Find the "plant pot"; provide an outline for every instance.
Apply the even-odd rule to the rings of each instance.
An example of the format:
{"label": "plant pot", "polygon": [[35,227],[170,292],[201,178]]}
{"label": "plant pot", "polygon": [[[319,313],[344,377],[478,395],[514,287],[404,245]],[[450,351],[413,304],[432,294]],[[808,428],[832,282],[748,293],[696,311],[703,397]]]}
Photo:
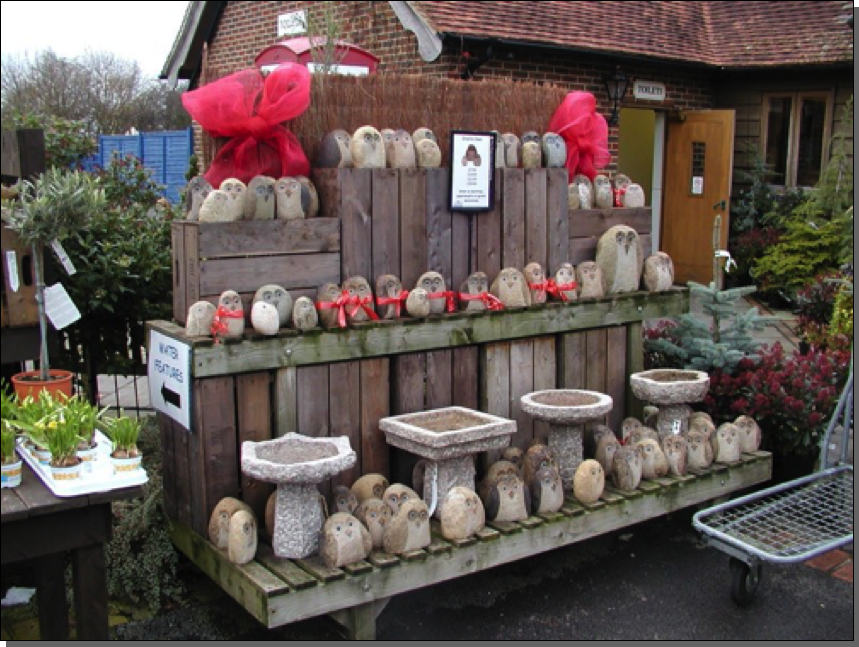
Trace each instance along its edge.
{"label": "plant pot", "polygon": [[64,481],[62,482],[76,481],[82,478],[83,463],[80,461],[75,465],[62,467],[58,467],[51,465],[50,469],[52,477],[55,481]]}
{"label": "plant pot", "polygon": [[45,465],[49,465],[52,457],[50,450],[46,449],[39,448],[38,446],[34,446],[33,455],[40,464]]}
{"label": "plant pot", "polygon": [[111,462],[113,466],[114,474],[118,476],[128,475],[132,474],[141,468],[142,455],[137,455],[139,456],[128,458],[116,458],[111,455]]}
{"label": "plant pot", "polygon": [[46,382],[40,379],[40,371],[26,371],[15,374],[11,378],[17,396],[20,401],[29,396],[35,399],[39,398],[43,390],[48,392],[52,397],[61,394],[71,398],[73,388],[73,373],[62,369],[49,369],[49,378]]}
{"label": "plant pot", "polygon": [[17,462],[11,463],[5,463],[0,466],[2,468],[2,472],[0,472],[0,486],[3,488],[13,488],[18,486],[21,484],[22,476],[22,460],[19,459]]}
{"label": "plant pot", "polygon": [[84,473],[92,473],[98,453],[98,447],[96,442],[92,446],[86,449],[79,449],[76,453],[77,457],[81,459]]}

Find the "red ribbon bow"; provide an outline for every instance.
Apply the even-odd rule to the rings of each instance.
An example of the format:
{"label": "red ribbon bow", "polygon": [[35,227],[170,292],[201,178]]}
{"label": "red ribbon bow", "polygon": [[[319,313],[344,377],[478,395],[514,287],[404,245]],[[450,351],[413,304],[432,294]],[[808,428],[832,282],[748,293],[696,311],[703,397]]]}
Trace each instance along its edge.
{"label": "red ribbon bow", "polygon": [[317,302],[316,306],[318,310],[329,309],[338,309],[337,320],[339,327],[344,328],[347,326],[346,315],[346,307],[350,302],[351,297],[347,291],[343,291],[339,297],[335,301],[327,302]]}
{"label": "red ribbon bow", "polygon": [[428,299],[437,299],[442,298],[446,299],[446,309],[448,313],[455,312],[456,308],[455,299],[455,293],[452,291],[445,291],[443,292],[439,292],[429,293],[427,296]]}
{"label": "red ribbon bow", "polygon": [[222,319],[244,319],[244,311],[236,311],[230,310],[221,305],[217,309],[210,329],[216,344],[220,343],[220,338],[225,337],[228,331],[228,326]]}
{"label": "red ribbon bow", "polygon": [[378,316],[372,308],[373,307],[367,307],[373,303],[373,297],[369,296],[362,298],[355,296],[348,298],[346,310],[349,316],[354,318],[360,309],[363,309],[365,313],[369,316],[371,320],[379,320]]}
{"label": "red ribbon bow", "polygon": [[569,300],[563,292],[576,289],[577,285],[575,281],[564,284],[557,284],[554,279],[549,279],[547,282],[547,293],[565,302]]}
{"label": "red ribbon bow", "polygon": [[614,190],[614,207],[623,207],[623,197],[626,192],[626,188],[619,188]]}
{"label": "red ribbon bow", "polygon": [[504,303],[493,294],[484,291],[477,294],[473,294],[459,293],[460,300],[465,301],[469,301],[480,300],[486,305],[489,310],[500,310],[504,309]]}
{"label": "red ribbon bow", "polygon": [[387,305],[395,305],[395,317],[400,317],[401,313],[401,309],[410,292],[406,290],[402,290],[398,296],[390,297],[376,297],[376,304],[380,306]]}
{"label": "red ribbon bow", "polygon": [[549,281],[542,281],[544,282],[535,283],[527,282],[530,289],[544,292],[548,292],[549,286]]}

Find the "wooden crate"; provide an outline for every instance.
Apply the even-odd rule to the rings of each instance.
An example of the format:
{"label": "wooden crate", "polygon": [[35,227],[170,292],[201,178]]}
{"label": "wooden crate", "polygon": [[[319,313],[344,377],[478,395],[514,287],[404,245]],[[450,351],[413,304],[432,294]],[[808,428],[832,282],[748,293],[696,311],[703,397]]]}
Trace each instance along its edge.
{"label": "wooden crate", "polygon": [[577,265],[582,262],[595,259],[597,244],[600,237],[610,228],[617,225],[625,225],[633,228],[640,235],[645,258],[655,252],[652,239],[652,210],[649,206],[641,208],[621,208],[578,210],[569,210],[569,262]]}
{"label": "wooden crate", "polygon": [[[2,302],[2,328],[33,326],[38,324],[38,312],[35,297],[36,290],[33,271],[33,262],[31,250],[22,244],[18,238],[17,234],[4,226],[0,231],[2,235]],[[10,271],[10,263],[14,263],[14,272],[18,278],[18,287],[16,291],[12,290],[10,279],[12,275]]]}
{"label": "wooden crate", "polygon": [[206,223],[179,221],[172,224],[173,301],[174,319],[184,325],[188,309],[195,301],[206,300],[216,304],[222,291],[233,290],[241,294],[247,308],[257,288],[269,283],[282,285],[296,297],[302,294],[315,294],[317,286],[328,281],[340,283],[340,221],[335,218],[317,218],[297,221],[243,221],[232,223]]}

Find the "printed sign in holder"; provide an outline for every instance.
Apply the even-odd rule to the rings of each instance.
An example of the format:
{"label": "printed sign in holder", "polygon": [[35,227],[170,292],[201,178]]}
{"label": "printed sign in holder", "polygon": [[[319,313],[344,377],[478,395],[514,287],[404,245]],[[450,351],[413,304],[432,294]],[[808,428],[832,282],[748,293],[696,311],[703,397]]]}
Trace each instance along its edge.
{"label": "printed sign in holder", "polygon": [[191,430],[191,376],[190,365],[191,347],[156,331],[150,331],[148,358],[148,375],[151,405],[158,411],[167,415],[187,429]]}

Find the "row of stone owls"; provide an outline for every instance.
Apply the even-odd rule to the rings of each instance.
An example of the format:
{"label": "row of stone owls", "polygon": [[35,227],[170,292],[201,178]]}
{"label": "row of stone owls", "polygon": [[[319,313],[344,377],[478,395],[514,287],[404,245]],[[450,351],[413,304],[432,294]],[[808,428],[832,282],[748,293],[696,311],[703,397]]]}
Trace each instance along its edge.
{"label": "row of stone owls", "polygon": [[211,222],[232,222],[244,220],[271,220],[275,219],[292,220],[316,217],[319,211],[319,200],[317,191],[311,180],[304,176],[274,178],[266,176],[255,176],[247,185],[237,178],[228,178],[222,181],[218,189],[214,189],[204,176],[198,175],[189,182],[185,197],[186,219],[190,221]]}
{"label": "row of stone owls", "polygon": [[604,175],[598,173],[592,181],[587,176],[580,174],[576,175],[568,187],[568,209],[589,209],[596,208],[605,209],[617,207],[634,208],[644,207],[646,202],[644,190],[639,184],[633,183],[628,176],[618,173],[611,179]]}

